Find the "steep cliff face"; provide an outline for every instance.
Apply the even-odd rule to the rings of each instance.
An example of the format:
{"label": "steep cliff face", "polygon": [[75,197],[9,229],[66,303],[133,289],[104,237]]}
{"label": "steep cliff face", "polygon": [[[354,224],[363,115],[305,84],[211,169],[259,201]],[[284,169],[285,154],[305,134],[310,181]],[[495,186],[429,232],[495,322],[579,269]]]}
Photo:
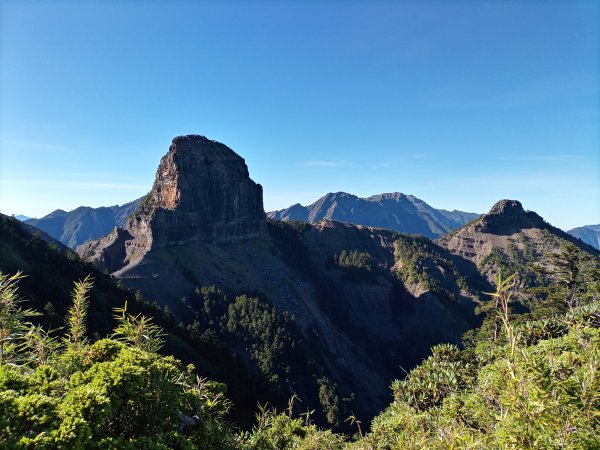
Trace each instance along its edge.
{"label": "steep cliff face", "polygon": [[139,222],[148,221],[152,233],[153,245],[157,246],[180,245],[190,241],[204,241],[214,243],[230,243],[251,238],[259,237],[265,233],[266,221],[262,201],[262,187],[251,180],[244,159],[223,144],[197,135],[189,135],[175,138],[168,152],[161,160],[152,190],[140,209],[128,224],[129,228],[139,229]]}
{"label": "steep cliff face", "polygon": [[128,255],[126,249],[126,243],[131,241],[133,237],[129,232],[116,226],[109,234],[97,240],[87,242],[79,246],[77,250],[81,255],[86,255],[87,258],[93,261],[96,266],[102,271],[115,272],[127,264],[127,259]]}
{"label": "steep cliff face", "polygon": [[113,231],[113,236],[90,242],[78,247],[78,253],[105,266],[106,261],[122,261],[120,266],[113,263],[105,267],[112,271],[117,271],[128,265],[135,264],[151,249],[199,241],[214,244],[232,243],[262,236],[266,233],[266,220],[262,202],[262,187],[250,179],[245,160],[223,144],[198,135],[175,137],[167,154],[161,159],[152,190],[140,203],[138,208],[127,220],[124,233],[118,230]]}

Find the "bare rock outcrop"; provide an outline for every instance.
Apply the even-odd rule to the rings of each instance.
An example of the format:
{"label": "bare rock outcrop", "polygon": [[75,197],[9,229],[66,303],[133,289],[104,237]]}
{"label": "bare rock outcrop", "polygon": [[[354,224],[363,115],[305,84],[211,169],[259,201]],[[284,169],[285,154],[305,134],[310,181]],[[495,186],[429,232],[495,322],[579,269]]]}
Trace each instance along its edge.
{"label": "bare rock outcrop", "polygon": [[198,135],[188,135],[174,138],[167,154],[161,159],[152,189],[126,223],[123,231],[115,230],[108,236],[96,241],[92,241],[78,248],[78,253],[113,272],[120,268],[113,263],[119,259],[126,265],[139,261],[149,250],[198,241],[214,244],[228,244],[262,236],[266,234],[266,221],[262,199],[262,187],[250,179],[248,169],[243,158],[225,145]]}
{"label": "bare rock outcrop", "polygon": [[481,272],[486,275],[489,280],[493,281],[501,268],[498,264],[498,259],[512,271],[516,264],[526,265],[534,261],[539,261],[545,253],[558,251],[563,242],[571,242],[585,251],[597,256],[598,252],[590,246],[559,229],[551,225],[535,212],[525,210],[519,201],[503,199],[494,204],[490,211],[474,221],[453,232],[436,239],[437,243],[452,253],[475,263]]}
{"label": "bare rock outcrop", "polygon": [[95,264],[99,269],[104,271],[113,272],[126,265],[128,256],[126,250],[126,243],[130,241],[133,237],[129,232],[118,227],[115,227],[112,232],[102,238],[82,244],[77,247],[77,252],[81,255],[85,255],[88,259],[93,260]]}
{"label": "bare rock outcrop", "polygon": [[474,228],[480,232],[504,235],[510,235],[521,230],[534,228],[541,229],[549,226],[538,214],[532,211],[525,211],[519,201],[503,199],[493,205],[489,212],[486,214],[475,224]]}

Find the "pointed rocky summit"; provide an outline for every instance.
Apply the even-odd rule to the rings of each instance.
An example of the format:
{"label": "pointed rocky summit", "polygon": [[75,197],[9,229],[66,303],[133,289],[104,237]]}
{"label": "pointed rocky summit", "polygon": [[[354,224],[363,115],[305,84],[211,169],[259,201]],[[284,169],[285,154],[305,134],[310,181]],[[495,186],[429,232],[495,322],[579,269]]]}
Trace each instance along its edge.
{"label": "pointed rocky summit", "polygon": [[548,227],[548,224],[536,213],[532,211],[525,211],[519,201],[503,199],[493,205],[489,212],[482,217],[475,225],[476,230],[482,232],[496,234],[511,234],[523,229],[534,228],[538,228],[542,229]]}
{"label": "pointed rocky summit", "polygon": [[535,212],[525,210],[519,201],[503,199],[497,202],[489,211],[478,219],[467,224],[457,230],[437,239],[437,243],[454,254],[474,262],[482,273],[486,275],[490,281],[494,280],[499,271],[513,271],[517,267],[524,267],[533,261],[537,261],[550,251],[558,251],[563,243],[570,242],[593,255],[597,255],[597,251],[590,246],[548,223]]}

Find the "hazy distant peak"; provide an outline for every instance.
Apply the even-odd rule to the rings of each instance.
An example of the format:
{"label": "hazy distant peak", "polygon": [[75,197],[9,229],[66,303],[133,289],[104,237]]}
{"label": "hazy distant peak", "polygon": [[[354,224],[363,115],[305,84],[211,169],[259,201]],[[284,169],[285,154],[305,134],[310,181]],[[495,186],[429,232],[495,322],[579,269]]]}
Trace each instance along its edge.
{"label": "hazy distant peak", "polygon": [[47,218],[59,216],[67,214],[67,211],[60,209],[56,209],[58,210],[55,210],[46,216]]}
{"label": "hazy distant peak", "polygon": [[401,232],[424,235],[428,237],[437,237],[453,230],[478,217],[478,214],[456,211],[437,210],[418,198],[398,192],[383,193],[363,198],[345,192],[327,193],[313,203],[305,207],[298,204],[293,205],[285,209],[267,213],[267,217],[274,220],[302,220],[315,224],[323,220],[331,220],[372,227],[385,228]]}
{"label": "hazy distant peak", "polygon": [[328,193],[319,199],[316,203],[319,201],[324,200],[348,199],[355,199],[360,198],[352,194],[340,191],[336,192],[332,192]]}
{"label": "hazy distant peak", "polygon": [[365,198],[365,200],[370,201],[392,200],[396,200],[397,201],[402,199],[403,198],[407,198],[409,197],[400,192],[394,192],[390,193],[384,193],[370,196]]}
{"label": "hazy distant peak", "polygon": [[597,249],[600,250],[600,224],[596,225],[588,225],[577,227],[567,231],[571,235],[575,237]]}

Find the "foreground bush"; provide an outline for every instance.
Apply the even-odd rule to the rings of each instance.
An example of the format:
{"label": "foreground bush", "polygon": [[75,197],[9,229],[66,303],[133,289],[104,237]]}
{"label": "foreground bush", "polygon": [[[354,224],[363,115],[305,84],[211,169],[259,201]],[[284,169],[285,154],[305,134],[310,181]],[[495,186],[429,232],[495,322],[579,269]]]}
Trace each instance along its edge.
{"label": "foreground bush", "polygon": [[497,293],[492,294],[498,299],[500,321],[503,327],[504,338],[495,342],[479,342],[476,347],[462,351],[447,344],[434,347],[433,354],[404,379],[393,383],[394,402],[373,421],[371,433],[350,447],[355,449],[456,448],[487,449],[491,448],[534,449],[600,449],[600,303],[593,302],[553,319],[561,323],[557,336],[542,340],[536,339],[547,321],[533,321],[517,329],[510,322],[508,312],[512,285],[500,279]]}
{"label": "foreground bush", "polygon": [[112,337],[89,344],[85,336],[87,293],[91,287],[91,280],[76,283],[71,310],[68,317],[69,329],[61,343],[57,337],[23,321],[33,312],[20,310],[16,287],[18,276],[10,277],[0,274],[0,300],[2,307],[0,334],[9,345],[2,346],[2,362],[0,366],[0,448],[129,449],[210,448],[219,449],[234,448],[234,435],[223,418],[229,408],[224,396],[225,386],[197,378],[193,373],[193,367],[185,368],[173,357],[159,355],[156,351],[160,346],[160,330],[147,319],[127,314],[126,309],[119,309],[117,333]]}

